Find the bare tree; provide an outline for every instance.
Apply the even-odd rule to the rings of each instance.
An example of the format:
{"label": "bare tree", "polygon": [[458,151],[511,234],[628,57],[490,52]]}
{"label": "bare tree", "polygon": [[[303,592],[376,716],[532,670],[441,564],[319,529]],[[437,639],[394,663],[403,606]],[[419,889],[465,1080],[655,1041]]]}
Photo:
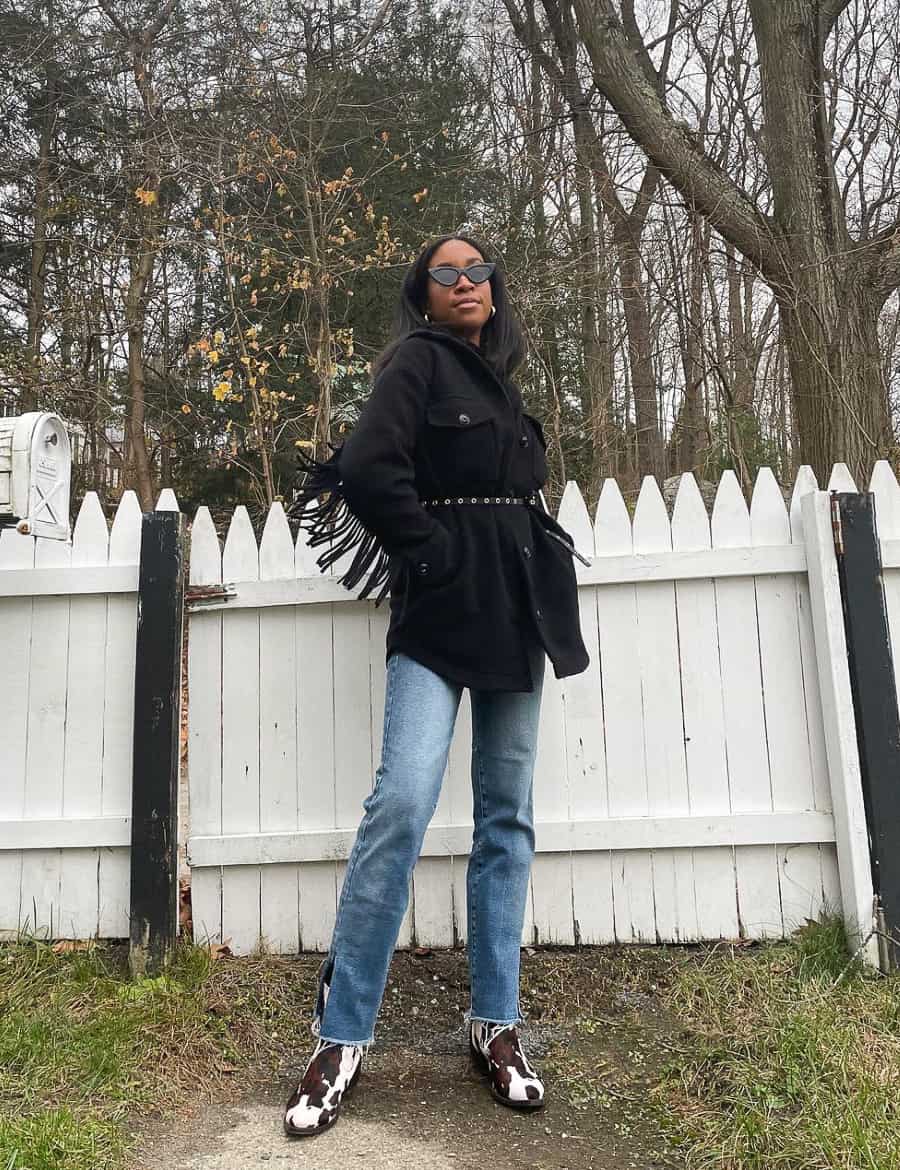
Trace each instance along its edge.
{"label": "bare tree", "polygon": [[722,168],[713,162],[691,126],[674,115],[649,69],[650,51],[638,28],[633,0],[573,0],[580,35],[590,59],[595,83],[612,104],[630,134],[690,207],[702,213],[725,239],[758,268],[777,298],[791,372],[793,404],[802,453],[822,474],[834,459],[844,459],[860,471],[894,449],[885,380],[878,340],[878,318],[887,297],[900,283],[900,219],[874,231],[863,221],[854,235],[838,182],[826,79],[825,50],[837,21],[850,0],[748,0],[747,7],[757,51],[763,123],[756,128],[774,201],[769,213]]}
{"label": "bare tree", "polygon": [[132,208],[129,247],[129,281],[125,299],[128,375],[127,430],[135,488],[145,511],[153,507],[154,488],[145,430],[146,398],[146,371],[144,351],[148,292],[160,244],[159,196],[161,175],[161,130],[162,108],[154,85],[152,63],[154,44],[171,16],[177,0],[166,0],[151,18],[132,28],[116,12],[110,0],[99,0],[102,9],[121,38],[130,58],[135,83],[141,102],[137,132],[136,157],[131,170],[140,179],[133,192],[135,203]]}

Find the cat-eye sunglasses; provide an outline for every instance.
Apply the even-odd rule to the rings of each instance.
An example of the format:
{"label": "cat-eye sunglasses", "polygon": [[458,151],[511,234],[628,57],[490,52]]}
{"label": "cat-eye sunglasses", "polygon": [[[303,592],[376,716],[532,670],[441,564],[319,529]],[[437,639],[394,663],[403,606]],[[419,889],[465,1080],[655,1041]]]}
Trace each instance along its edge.
{"label": "cat-eye sunglasses", "polygon": [[465,274],[469,281],[475,285],[480,284],[488,280],[494,271],[496,266],[493,262],[475,262],[463,268],[448,264],[444,264],[428,269],[428,273],[435,282],[444,287],[453,287],[457,282],[461,274]]}

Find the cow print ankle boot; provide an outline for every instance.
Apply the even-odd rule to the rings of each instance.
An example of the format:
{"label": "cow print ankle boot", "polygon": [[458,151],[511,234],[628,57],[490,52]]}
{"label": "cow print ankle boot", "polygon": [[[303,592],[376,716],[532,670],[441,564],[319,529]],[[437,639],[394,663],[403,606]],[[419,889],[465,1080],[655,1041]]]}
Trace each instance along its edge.
{"label": "cow print ankle boot", "polygon": [[521,1046],[516,1027],[476,1020],[470,1022],[470,1048],[473,1059],[490,1077],[492,1095],[501,1103],[513,1108],[528,1110],[540,1109],[544,1104],[544,1086],[539,1076],[530,1066]]}
{"label": "cow print ankle boot", "polygon": [[319,1040],[298,1086],[287,1103],[284,1119],[285,1133],[292,1137],[314,1136],[327,1130],[337,1121],[343,1096],[352,1088],[360,1075],[363,1051],[361,1046],[338,1044]]}

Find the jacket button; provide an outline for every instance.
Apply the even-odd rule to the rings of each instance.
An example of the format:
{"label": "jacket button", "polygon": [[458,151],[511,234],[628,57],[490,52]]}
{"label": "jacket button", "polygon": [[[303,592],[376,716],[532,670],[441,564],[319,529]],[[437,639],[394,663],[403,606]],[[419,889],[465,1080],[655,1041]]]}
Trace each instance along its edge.
{"label": "jacket button", "polygon": [[522,447],[526,447],[529,441],[527,436],[524,433],[520,438],[519,442]]}
{"label": "jacket button", "polygon": [[418,574],[423,576],[427,574],[430,570],[430,564],[424,561],[420,562],[416,565],[416,570]]}
{"label": "jacket button", "polygon": [[523,555],[527,558],[531,558],[531,550],[529,546],[523,546]]}
{"label": "jacket button", "polygon": [[461,413],[458,420],[460,424],[466,424],[470,423],[470,416],[464,413]]}

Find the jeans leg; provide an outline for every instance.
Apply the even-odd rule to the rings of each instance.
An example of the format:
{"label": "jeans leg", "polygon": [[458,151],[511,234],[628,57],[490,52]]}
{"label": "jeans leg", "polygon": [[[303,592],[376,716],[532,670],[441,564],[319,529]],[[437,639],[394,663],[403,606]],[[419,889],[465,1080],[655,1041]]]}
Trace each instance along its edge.
{"label": "jeans leg", "polygon": [[423,837],[437,804],[462,689],[400,652],[388,659],[382,754],[373,789],[363,804],[365,813],[359,826],[344,880],[329,954],[321,970],[313,1030],[324,1039],[343,1044],[371,1044],[392,954],[408,902],[410,877],[421,849]]}
{"label": "jeans leg", "polygon": [[471,1018],[512,1024],[520,1019],[519,1002],[520,946],[534,846],[532,787],[545,658],[543,648],[534,644],[530,655],[535,689],[531,692],[471,692],[473,733],[472,772],[475,835],[467,869],[468,950],[471,991]]}

